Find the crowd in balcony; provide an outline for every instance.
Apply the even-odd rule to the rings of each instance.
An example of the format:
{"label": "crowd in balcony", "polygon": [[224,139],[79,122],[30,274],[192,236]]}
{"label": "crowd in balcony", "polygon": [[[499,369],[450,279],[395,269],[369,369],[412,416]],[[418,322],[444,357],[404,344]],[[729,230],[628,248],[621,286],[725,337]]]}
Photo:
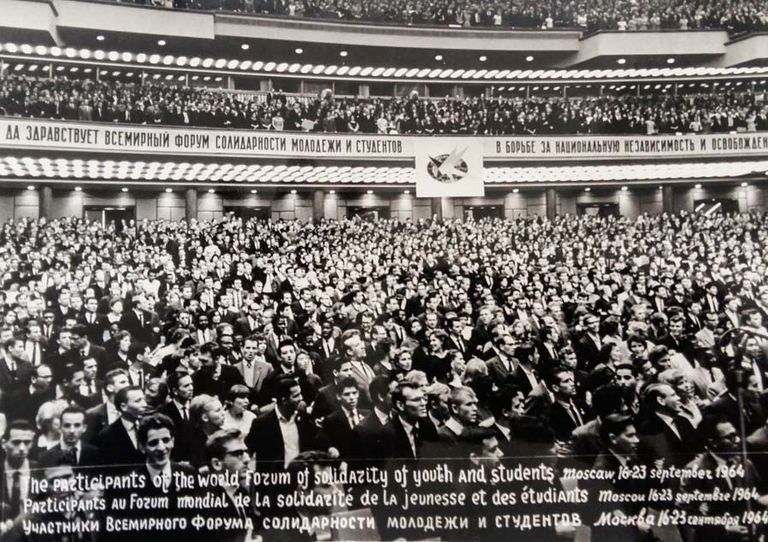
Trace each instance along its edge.
{"label": "crowd in balcony", "polygon": [[137,3],[149,3],[169,7],[238,12],[391,24],[457,26],[462,27],[565,28],[579,28],[591,31],[606,29],[634,31],[670,29],[678,30],[720,28],[735,32],[765,28],[768,24],[768,14],[763,3],[753,0],[730,2],[723,0],[688,0],[681,2],[666,0],[593,0],[589,2],[550,0],[539,2],[528,0],[437,1],[409,0],[383,1],[377,0],[137,0]]}
{"label": "crowd in balcony", "polygon": [[532,135],[537,134],[634,134],[731,132],[736,131],[754,132],[768,129],[768,109],[760,92],[722,92],[692,95],[674,95],[670,93],[608,95],[576,98],[530,97],[452,97],[429,99],[415,95],[388,98],[334,97],[329,90],[314,96],[293,96],[278,92],[248,94],[200,87],[172,86],[157,83],[129,84],[112,81],[71,80],[60,78],[34,78],[9,75],[0,81],[0,115],[35,118],[139,124],[270,130],[353,133],[410,134]]}

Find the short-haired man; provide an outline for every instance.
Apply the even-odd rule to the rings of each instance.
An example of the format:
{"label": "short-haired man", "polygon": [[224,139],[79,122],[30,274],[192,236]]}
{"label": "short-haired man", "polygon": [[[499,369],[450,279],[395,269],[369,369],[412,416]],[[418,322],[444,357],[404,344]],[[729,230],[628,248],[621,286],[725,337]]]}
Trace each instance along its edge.
{"label": "short-haired man", "polygon": [[94,443],[99,449],[105,462],[119,469],[134,465],[142,462],[143,458],[138,441],[138,423],[146,409],[146,402],[143,390],[135,386],[129,386],[119,390],[115,395],[114,404],[120,415],[119,419],[105,428],[96,436]]}
{"label": "short-haired man", "polygon": [[0,475],[0,483],[2,487],[0,494],[0,521],[14,520],[21,513],[23,504],[30,495],[30,486],[36,464],[29,459],[29,454],[35,435],[35,430],[31,423],[25,420],[18,420],[9,422],[2,439],[2,445],[4,453],[4,458]]}
{"label": "short-haired man", "polygon": [[73,405],[63,410],[59,416],[61,436],[58,444],[42,453],[39,459],[42,466],[54,466],[60,464],[68,464],[74,467],[92,467],[101,464],[101,456],[98,448],[82,441],[86,430],[85,419],[85,412],[80,408]]}
{"label": "short-haired man", "polygon": [[318,448],[325,449],[335,448],[342,459],[350,458],[354,453],[354,430],[371,411],[358,408],[360,394],[357,382],[352,376],[346,376],[336,385],[338,408],[323,420],[319,438]]}

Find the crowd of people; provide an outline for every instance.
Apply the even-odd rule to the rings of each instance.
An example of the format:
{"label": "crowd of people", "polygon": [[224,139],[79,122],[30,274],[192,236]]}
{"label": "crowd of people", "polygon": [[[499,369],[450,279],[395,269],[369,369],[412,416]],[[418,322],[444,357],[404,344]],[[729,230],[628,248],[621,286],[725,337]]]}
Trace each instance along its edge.
{"label": "crowd of people", "polygon": [[235,93],[217,89],[145,83],[141,84],[58,78],[35,78],[7,74],[0,82],[0,115],[53,119],[141,124],[273,130],[354,133],[406,134],[467,134],[490,135],[515,134],[659,134],[755,131],[768,130],[768,109],[762,92],[726,92],[674,96],[669,93],[634,95],[610,95],[567,99],[561,98],[476,97],[427,99],[415,95],[387,98],[335,97],[329,93],[313,96],[290,96],[279,92],[260,94]]}
{"label": "crowd of people", "polygon": [[[266,527],[275,516],[332,514],[331,506],[266,507],[237,499],[254,492],[252,472],[275,473],[326,469],[399,468],[405,463],[449,465],[461,460],[484,472],[528,461],[548,463],[565,478],[567,468],[615,473],[602,481],[619,494],[657,491],[656,506],[706,516],[741,515],[751,498],[754,511],[764,505],[768,442],[768,330],[768,222],[765,214],[682,214],[633,219],[595,216],[469,220],[270,222],[225,217],[222,221],[132,221],[118,228],[76,218],[10,221],[0,228],[0,401],[3,460],[0,508],[6,540],[26,540],[22,525],[30,519],[31,479],[65,477],[109,466],[171,478],[171,472],[233,473],[223,508],[209,513],[253,518],[254,530],[209,534],[206,540],[244,540],[264,527],[263,540],[311,540]],[[504,529],[437,533],[445,540],[553,539],[571,526],[546,524],[529,532]],[[740,523],[727,529],[705,525],[685,529],[686,540],[742,540],[751,527]],[[726,469],[716,477],[615,476],[622,469]],[[750,489],[738,500],[677,502],[677,491],[732,491],[735,486]],[[595,509],[631,515],[645,504],[641,501],[608,501],[580,509],[585,524]],[[372,509],[382,538],[423,539],[426,533],[386,530],[386,510]],[[363,489],[313,481],[301,490],[329,495]],[[554,508],[532,502],[496,511],[541,513]],[[648,528],[624,525],[621,540],[646,539]],[[494,487],[503,493],[521,487],[500,482]],[[530,488],[559,487],[557,477]],[[578,479],[581,491],[600,488]],[[739,453],[744,438],[751,458]],[[593,541],[606,529],[594,527]],[[262,496],[275,488],[257,487]],[[189,530],[177,539],[192,540]]]}
{"label": "crowd of people", "polygon": [[344,1],[320,0],[135,0],[139,4],[150,4],[181,9],[192,9],[290,16],[388,24],[457,26],[462,27],[496,27],[541,29],[564,28],[576,28],[592,31],[605,29],[631,31],[671,29],[678,30],[720,28],[735,32],[765,29],[768,24],[768,14],[763,4],[753,0],[744,0],[734,3],[721,0],[673,2],[666,0],[601,0],[586,2],[555,0],[536,2],[529,0],[497,1],[435,1],[401,0],[394,2],[363,0]]}

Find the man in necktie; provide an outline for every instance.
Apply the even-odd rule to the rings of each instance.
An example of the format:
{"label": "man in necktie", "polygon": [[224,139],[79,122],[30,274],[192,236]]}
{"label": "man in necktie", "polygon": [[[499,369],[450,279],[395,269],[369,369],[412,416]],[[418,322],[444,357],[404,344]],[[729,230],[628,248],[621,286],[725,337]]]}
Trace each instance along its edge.
{"label": "man in necktie", "polygon": [[425,442],[435,443],[438,439],[437,431],[428,416],[426,395],[419,385],[409,382],[401,382],[392,394],[393,414],[389,421],[382,427],[382,438],[383,448],[381,456],[395,462],[405,459],[416,459],[421,457],[423,452],[422,447]]}
{"label": "man in necktie", "polygon": [[340,339],[344,357],[351,362],[354,370],[352,376],[357,380],[360,389],[367,389],[375,374],[372,368],[366,363],[366,350],[365,345],[358,330],[347,330],[342,335]]}
{"label": "man in necktie", "polygon": [[585,403],[578,399],[574,375],[572,371],[564,367],[559,367],[552,370],[548,377],[547,382],[555,400],[551,407],[550,420],[556,439],[563,442],[570,441],[572,431],[594,417]]}
{"label": "man in necktie", "polygon": [[336,385],[336,395],[339,405],[337,409],[323,419],[319,439],[321,449],[334,449],[342,459],[352,457],[355,447],[353,430],[359,424],[361,419],[369,414],[369,410],[362,410],[358,409],[359,395],[358,383],[352,376],[345,376]]}
{"label": "man in necktie", "polygon": [[[233,428],[218,430],[209,437],[206,444],[206,454],[210,471],[213,475],[225,475],[223,478],[226,482],[218,487],[218,491],[222,492],[226,498],[227,506],[218,512],[218,517],[246,519],[254,516],[253,504],[249,496],[251,491],[249,465],[250,455],[244,441],[244,437],[240,431]],[[236,540],[242,540],[242,535],[245,531],[232,530],[225,533],[217,533],[217,539],[223,535],[225,541]]]}
{"label": "man in necktie", "polygon": [[22,504],[29,495],[30,484],[32,469],[36,466],[28,458],[30,449],[35,435],[35,431],[32,425],[26,420],[15,420],[9,424],[2,442],[5,455],[3,464],[2,487],[3,491],[0,497],[0,510],[3,514],[2,521],[13,520],[22,512]]}

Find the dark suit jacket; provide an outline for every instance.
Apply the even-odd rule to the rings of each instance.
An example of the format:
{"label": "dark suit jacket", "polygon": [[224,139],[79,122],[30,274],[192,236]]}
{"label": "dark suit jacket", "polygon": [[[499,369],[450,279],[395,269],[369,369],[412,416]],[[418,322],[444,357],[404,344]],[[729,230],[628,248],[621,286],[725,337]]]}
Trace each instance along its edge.
{"label": "dark suit jacket", "polygon": [[14,390],[25,386],[29,384],[29,379],[33,371],[32,365],[23,360],[15,360],[16,366],[15,374],[11,373],[4,359],[0,359],[0,389],[4,394]]}
{"label": "dark suit jacket", "polygon": [[121,420],[119,419],[102,430],[95,438],[94,443],[99,449],[101,454],[104,458],[104,464],[115,466],[119,468],[126,468],[131,465],[141,464],[144,460],[144,456],[138,449],[134,447]]}
{"label": "dark suit jacket", "polygon": [[638,456],[641,461],[649,464],[659,459],[663,459],[666,466],[683,466],[688,463],[699,450],[699,444],[695,436],[695,431],[686,418],[678,417],[674,420],[681,437],[678,437],[661,418],[654,414],[638,426],[640,441],[638,448]]}
{"label": "dark suit jacket", "polygon": [[420,420],[416,439],[417,457],[414,457],[413,451],[409,439],[401,422],[398,416],[393,416],[382,429],[382,458],[393,460],[402,459],[416,459],[424,456],[426,451],[425,446],[437,443],[439,437],[436,428],[429,419]]}
{"label": "dark suit jacket", "polygon": [[551,405],[549,413],[549,422],[555,434],[556,439],[562,441],[568,441],[571,437],[574,430],[581,425],[583,425],[593,419],[594,415],[587,405],[578,399],[574,399],[573,403],[578,412],[581,417],[583,424],[578,424],[574,420],[564,406],[560,403],[556,401]]}
{"label": "dark suit jacket", "polygon": [[[276,409],[255,419],[252,424],[251,429],[245,440],[247,446],[250,451],[256,454],[257,468],[261,470],[283,470],[285,457],[283,437],[280,428]],[[305,415],[298,413],[296,420],[299,437],[299,452],[315,449],[315,442],[316,428],[313,422]]]}
{"label": "dark suit jacket", "polygon": [[128,331],[134,339],[146,344],[151,344],[152,340],[152,314],[146,311],[141,311],[143,314],[143,326],[141,323],[135,311],[131,309],[123,314],[119,322],[119,326],[121,330]]}
{"label": "dark suit jacket", "polygon": [[94,444],[94,440],[101,431],[108,426],[107,407],[105,403],[100,403],[86,411],[86,432],[83,439],[86,443]]}
{"label": "dark suit jacket", "polygon": [[374,460],[380,453],[383,442],[382,430],[384,426],[375,412],[372,409],[369,414],[354,428],[352,441],[353,447],[352,453],[355,458],[367,460]]}
{"label": "dark suit jacket", "polygon": [[265,379],[274,369],[271,364],[264,361],[256,360],[253,361],[253,378],[249,381],[245,381],[245,376],[246,364],[245,360],[242,360],[233,366],[241,375],[246,386],[256,395],[260,392]]}
{"label": "dark suit jacket", "polygon": [[[325,450],[330,447],[334,447],[339,451],[341,459],[345,459],[354,457],[356,449],[354,442],[354,430],[350,426],[349,420],[343,411],[339,408],[324,419],[321,429],[318,436],[318,448]],[[358,415],[360,418],[360,422],[371,413],[367,410],[358,409]]]}
{"label": "dark suit jacket", "polygon": [[18,419],[23,419],[28,421],[34,425],[37,413],[41,405],[47,401],[55,399],[55,389],[52,385],[47,392],[40,394],[31,394],[28,386],[15,389],[4,396],[2,402],[6,416],[8,422]]}
{"label": "dark suit jacket", "polygon": [[[191,459],[191,455],[193,428],[192,423],[188,420],[183,420],[181,414],[173,401],[171,401],[160,407],[159,412],[168,416],[174,423],[174,447],[172,451],[172,459],[175,461],[185,461],[189,462]],[[190,409],[187,409],[188,414]]]}
{"label": "dark suit jacket", "polygon": [[91,342],[89,346],[88,353],[86,356],[79,355],[81,360],[93,358],[97,363],[97,377],[102,379],[107,371],[108,356],[105,348]]}
{"label": "dark suit jacket", "polygon": [[500,388],[506,383],[515,370],[518,362],[514,359],[508,357],[509,364],[511,370],[507,370],[503,362],[500,357],[497,355],[487,360],[486,364],[488,368],[489,374],[496,386]]}
{"label": "dark suit jacket", "polygon": [[194,389],[196,395],[203,394],[207,394],[219,397],[222,402],[226,400],[227,395],[231,387],[236,384],[244,384],[242,376],[238,370],[231,366],[221,364],[221,372],[218,379],[214,380],[212,371],[207,367],[200,370],[193,376]]}
{"label": "dark suit jacket", "polygon": [[[73,467],[93,467],[101,464],[102,458],[98,448],[89,444],[83,442],[81,445],[81,450],[79,459],[76,464],[72,464]],[[62,463],[67,457],[62,450],[60,444],[57,445],[41,454],[39,458],[39,462],[42,466],[46,466],[50,465],[54,466]]]}
{"label": "dark suit jacket", "polygon": [[97,315],[93,323],[89,323],[84,313],[78,320],[78,322],[86,327],[86,335],[91,343],[97,345],[102,345],[104,332],[109,327],[106,318],[102,315]]}

